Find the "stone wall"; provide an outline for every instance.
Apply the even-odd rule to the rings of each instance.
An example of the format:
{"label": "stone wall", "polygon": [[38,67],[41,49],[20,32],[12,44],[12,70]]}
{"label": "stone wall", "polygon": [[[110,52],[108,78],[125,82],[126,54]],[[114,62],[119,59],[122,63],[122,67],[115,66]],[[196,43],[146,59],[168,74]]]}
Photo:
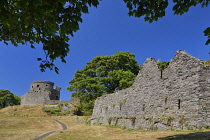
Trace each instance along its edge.
{"label": "stone wall", "polygon": [[91,121],[92,124],[98,123],[105,125],[116,125],[122,127],[133,129],[174,129],[178,130],[185,129],[199,129],[205,127],[210,126],[210,71],[209,67],[204,66],[201,60],[195,58],[183,51],[177,51],[176,55],[170,62],[169,66],[162,73],[162,77],[156,61],[152,58],[147,58],[134,83],[131,87],[106,96],[101,97],[96,100]]}
{"label": "stone wall", "polygon": [[21,97],[21,105],[42,105],[56,102],[60,100],[60,89],[62,88],[55,86],[57,87],[53,88],[54,84],[53,82],[47,81],[34,81],[30,86],[30,90],[25,94]]}

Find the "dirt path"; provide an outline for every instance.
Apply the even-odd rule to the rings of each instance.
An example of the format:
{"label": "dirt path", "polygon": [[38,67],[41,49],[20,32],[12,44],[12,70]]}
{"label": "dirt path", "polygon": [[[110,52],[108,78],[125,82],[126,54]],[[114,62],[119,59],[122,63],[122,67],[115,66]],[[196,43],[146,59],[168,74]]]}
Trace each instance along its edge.
{"label": "dirt path", "polygon": [[[53,132],[49,132],[41,136],[34,139],[35,140],[40,140],[54,133],[59,132],[57,131],[51,131]],[[57,122],[62,126],[62,130],[67,130],[67,126],[63,123],[58,120],[54,119],[53,120]]]}

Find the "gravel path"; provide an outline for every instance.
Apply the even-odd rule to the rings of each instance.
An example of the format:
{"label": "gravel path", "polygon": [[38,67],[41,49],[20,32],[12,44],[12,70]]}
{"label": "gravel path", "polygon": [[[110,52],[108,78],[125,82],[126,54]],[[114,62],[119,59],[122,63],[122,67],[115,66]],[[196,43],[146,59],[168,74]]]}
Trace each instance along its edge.
{"label": "gravel path", "polygon": [[53,133],[57,132],[56,131],[52,131],[52,132],[47,133],[39,137],[34,139],[35,140],[41,140],[41,139],[46,137]]}
{"label": "gravel path", "polygon": [[[34,139],[35,140],[41,140],[41,139],[46,137],[53,133],[59,132],[57,131],[51,131],[53,132],[49,132],[41,136]],[[57,122],[62,126],[62,130],[67,130],[67,126],[63,123],[58,120],[54,119],[53,120]]]}
{"label": "gravel path", "polygon": [[67,130],[67,126],[63,123],[58,120],[54,119],[53,120],[57,122],[62,126],[63,130]]}

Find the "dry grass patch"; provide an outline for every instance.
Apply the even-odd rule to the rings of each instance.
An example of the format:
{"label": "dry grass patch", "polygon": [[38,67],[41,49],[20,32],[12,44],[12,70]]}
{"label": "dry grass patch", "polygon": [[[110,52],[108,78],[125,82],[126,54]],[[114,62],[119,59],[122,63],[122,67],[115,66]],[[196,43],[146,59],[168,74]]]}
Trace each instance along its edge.
{"label": "dry grass patch", "polygon": [[206,66],[210,66],[210,60],[206,60],[208,61],[203,61],[204,65]]}
{"label": "dry grass patch", "polygon": [[8,107],[0,110],[0,140],[30,140],[35,138],[48,132],[61,130],[61,129],[60,125],[56,122],[51,119],[53,118],[49,116],[44,112],[42,110],[42,106],[11,106],[13,107]]}
{"label": "dry grass patch", "polygon": [[[90,126],[83,124],[78,123],[73,120],[73,117],[61,117],[59,120],[68,125],[68,130],[62,133],[58,134],[54,134],[49,136],[42,140],[193,140],[191,137],[188,139],[188,135],[196,134],[201,132],[185,131],[153,131],[133,130],[128,130],[120,128],[115,127],[117,128],[106,126]],[[207,139],[200,139],[203,140],[209,140]],[[200,134],[200,138],[202,137]],[[208,132],[206,133],[210,133],[210,132]],[[191,134],[188,133],[193,133]]]}
{"label": "dry grass patch", "polygon": [[57,131],[61,129],[59,124],[51,119],[52,118],[34,118],[18,117],[10,116],[2,117],[2,115],[0,115],[1,116],[0,123],[0,139],[3,140],[26,140],[33,139],[48,132],[53,131]]}
{"label": "dry grass patch", "polygon": [[45,112],[43,112],[43,105],[20,105],[16,106],[12,106],[4,108],[0,110],[0,113],[2,113],[6,115],[20,116],[27,117],[48,117],[49,115]]}
{"label": "dry grass patch", "polygon": [[[42,106],[13,106],[0,110],[0,140],[31,140],[46,133],[53,131],[59,131],[63,128],[57,123],[51,119],[56,119],[62,122],[67,125],[68,129],[62,132],[64,133],[54,133],[42,140],[199,140],[209,140],[210,136],[209,130],[192,132],[194,131],[154,131],[132,130],[128,130],[120,128],[113,127],[107,126],[91,126],[75,122],[73,117],[67,116],[63,116],[59,117],[55,116],[49,116],[42,110]],[[85,119],[88,117],[77,117],[81,119]]]}

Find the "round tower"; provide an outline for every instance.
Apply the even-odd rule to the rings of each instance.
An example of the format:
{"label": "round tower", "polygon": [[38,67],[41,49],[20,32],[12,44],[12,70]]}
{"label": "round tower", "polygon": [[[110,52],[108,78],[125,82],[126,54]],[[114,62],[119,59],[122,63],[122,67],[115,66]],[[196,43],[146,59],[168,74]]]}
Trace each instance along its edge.
{"label": "round tower", "polygon": [[49,81],[36,81],[32,82],[32,83],[30,87],[30,91],[36,91],[34,92],[43,91],[51,91],[53,89],[54,83]]}

